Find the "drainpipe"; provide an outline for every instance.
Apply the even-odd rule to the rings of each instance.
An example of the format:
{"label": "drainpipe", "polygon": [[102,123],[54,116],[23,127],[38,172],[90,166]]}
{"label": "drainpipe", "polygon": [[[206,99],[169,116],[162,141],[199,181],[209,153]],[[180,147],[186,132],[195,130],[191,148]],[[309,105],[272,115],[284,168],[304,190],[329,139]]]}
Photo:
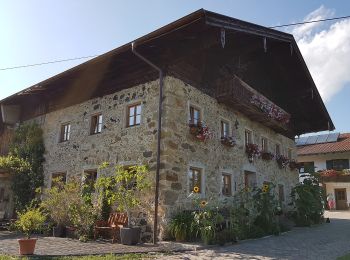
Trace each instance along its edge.
{"label": "drainpipe", "polygon": [[153,244],[157,244],[158,222],[158,213],[159,195],[159,191],[160,169],[160,163],[161,141],[161,126],[162,112],[163,90],[163,73],[162,69],[157,66],[140,54],[136,51],[136,43],[132,41],[131,47],[132,45],[132,52],[138,57],[159,72],[159,95],[158,114],[157,145],[157,155],[156,168],[155,203],[154,219],[153,236]]}

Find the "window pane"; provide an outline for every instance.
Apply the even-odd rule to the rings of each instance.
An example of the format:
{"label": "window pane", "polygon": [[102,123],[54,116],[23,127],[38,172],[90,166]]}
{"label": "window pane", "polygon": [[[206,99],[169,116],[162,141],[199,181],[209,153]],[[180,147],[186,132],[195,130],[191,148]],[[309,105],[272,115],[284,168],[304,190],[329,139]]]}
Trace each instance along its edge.
{"label": "window pane", "polygon": [[139,125],[141,122],[141,115],[137,115],[136,118],[136,123],[134,124]]}
{"label": "window pane", "polygon": [[135,118],[134,117],[130,117],[129,120],[129,126],[133,126],[134,124],[134,120]]}
{"label": "window pane", "polygon": [[135,115],[135,107],[133,106],[131,107],[129,107],[129,115],[130,117]]}
{"label": "window pane", "polygon": [[136,114],[139,115],[141,114],[141,105],[137,105],[136,110]]}
{"label": "window pane", "polygon": [[191,168],[189,174],[189,192],[193,192],[194,191],[194,187],[198,187],[199,191],[198,189],[199,194],[201,191],[201,174],[200,170]]}
{"label": "window pane", "polygon": [[103,119],[102,116],[103,115],[98,115],[98,123],[101,124],[102,124],[102,120],[103,122],[102,118]]}

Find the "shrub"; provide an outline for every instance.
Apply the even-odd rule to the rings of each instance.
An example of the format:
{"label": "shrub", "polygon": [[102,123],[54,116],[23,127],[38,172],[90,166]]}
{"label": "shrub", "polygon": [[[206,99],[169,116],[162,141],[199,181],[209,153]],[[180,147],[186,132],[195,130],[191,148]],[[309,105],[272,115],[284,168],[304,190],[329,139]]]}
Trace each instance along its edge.
{"label": "shrub", "polygon": [[171,220],[169,226],[169,231],[172,236],[177,240],[175,241],[188,241],[192,239],[193,237],[193,231],[192,233],[193,227],[194,217],[193,213],[192,213],[188,211],[184,211],[176,214]]}
{"label": "shrub", "polygon": [[22,212],[18,212],[18,219],[15,223],[16,228],[24,234],[29,239],[31,236],[33,232],[37,232],[42,230],[43,225],[46,219],[45,215],[43,214],[39,208],[33,208],[29,207],[26,211]]}
{"label": "shrub", "polygon": [[319,185],[318,181],[316,178],[305,179],[303,184],[299,184],[292,189],[291,198],[292,196],[292,205],[294,206],[294,210],[290,213],[297,226],[309,226],[312,224],[318,224],[322,222],[323,218],[324,210],[322,201],[323,199],[323,194],[322,189]]}

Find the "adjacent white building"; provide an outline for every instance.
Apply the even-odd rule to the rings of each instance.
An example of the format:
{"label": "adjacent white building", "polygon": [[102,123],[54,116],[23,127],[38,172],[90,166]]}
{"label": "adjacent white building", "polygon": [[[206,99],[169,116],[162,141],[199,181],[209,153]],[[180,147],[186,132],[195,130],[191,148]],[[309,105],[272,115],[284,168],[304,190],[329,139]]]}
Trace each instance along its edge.
{"label": "adjacent white building", "polygon": [[340,210],[349,209],[350,201],[350,173],[349,169],[350,151],[350,133],[333,133],[329,134],[310,136],[297,139],[297,147],[298,161],[302,163],[300,171],[301,180],[310,173],[321,172],[322,178],[322,184],[325,185],[327,195],[331,195],[335,200],[335,209]]}

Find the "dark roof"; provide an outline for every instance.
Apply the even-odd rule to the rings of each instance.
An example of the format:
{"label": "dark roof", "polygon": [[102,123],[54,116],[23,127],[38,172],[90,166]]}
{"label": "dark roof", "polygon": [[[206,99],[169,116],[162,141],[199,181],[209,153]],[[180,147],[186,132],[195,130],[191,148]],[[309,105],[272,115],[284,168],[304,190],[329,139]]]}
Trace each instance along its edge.
{"label": "dark roof", "polygon": [[297,147],[297,152],[298,156],[312,155],[319,154],[333,153],[340,152],[350,152],[350,133],[344,133],[339,135],[338,140],[335,142],[316,144],[312,144],[308,145],[300,146]]}
{"label": "dark roof", "polygon": [[[164,69],[167,74],[177,77],[209,94],[213,93],[214,82],[224,74],[237,75],[243,80],[292,115],[294,123],[294,134],[300,134],[325,130],[333,130],[334,126],[304,61],[293,36],[289,34],[201,9],[178,20],[135,40],[138,51]],[[131,52],[131,42],[28,88],[4,99],[0,103],[5,104],[20,104],[22,108],[22,121],[35,116],[39,113],[50,112],[67,106],[77,104],[95,97],[106,95],[138,84],[157,79],[158,73],[142,61]],[[220,32],[224,28],[226,32],[226,43],[225,48],[221,48],[220,37]],[[264,52],[263,41],[267,42],[267,52]]]}

